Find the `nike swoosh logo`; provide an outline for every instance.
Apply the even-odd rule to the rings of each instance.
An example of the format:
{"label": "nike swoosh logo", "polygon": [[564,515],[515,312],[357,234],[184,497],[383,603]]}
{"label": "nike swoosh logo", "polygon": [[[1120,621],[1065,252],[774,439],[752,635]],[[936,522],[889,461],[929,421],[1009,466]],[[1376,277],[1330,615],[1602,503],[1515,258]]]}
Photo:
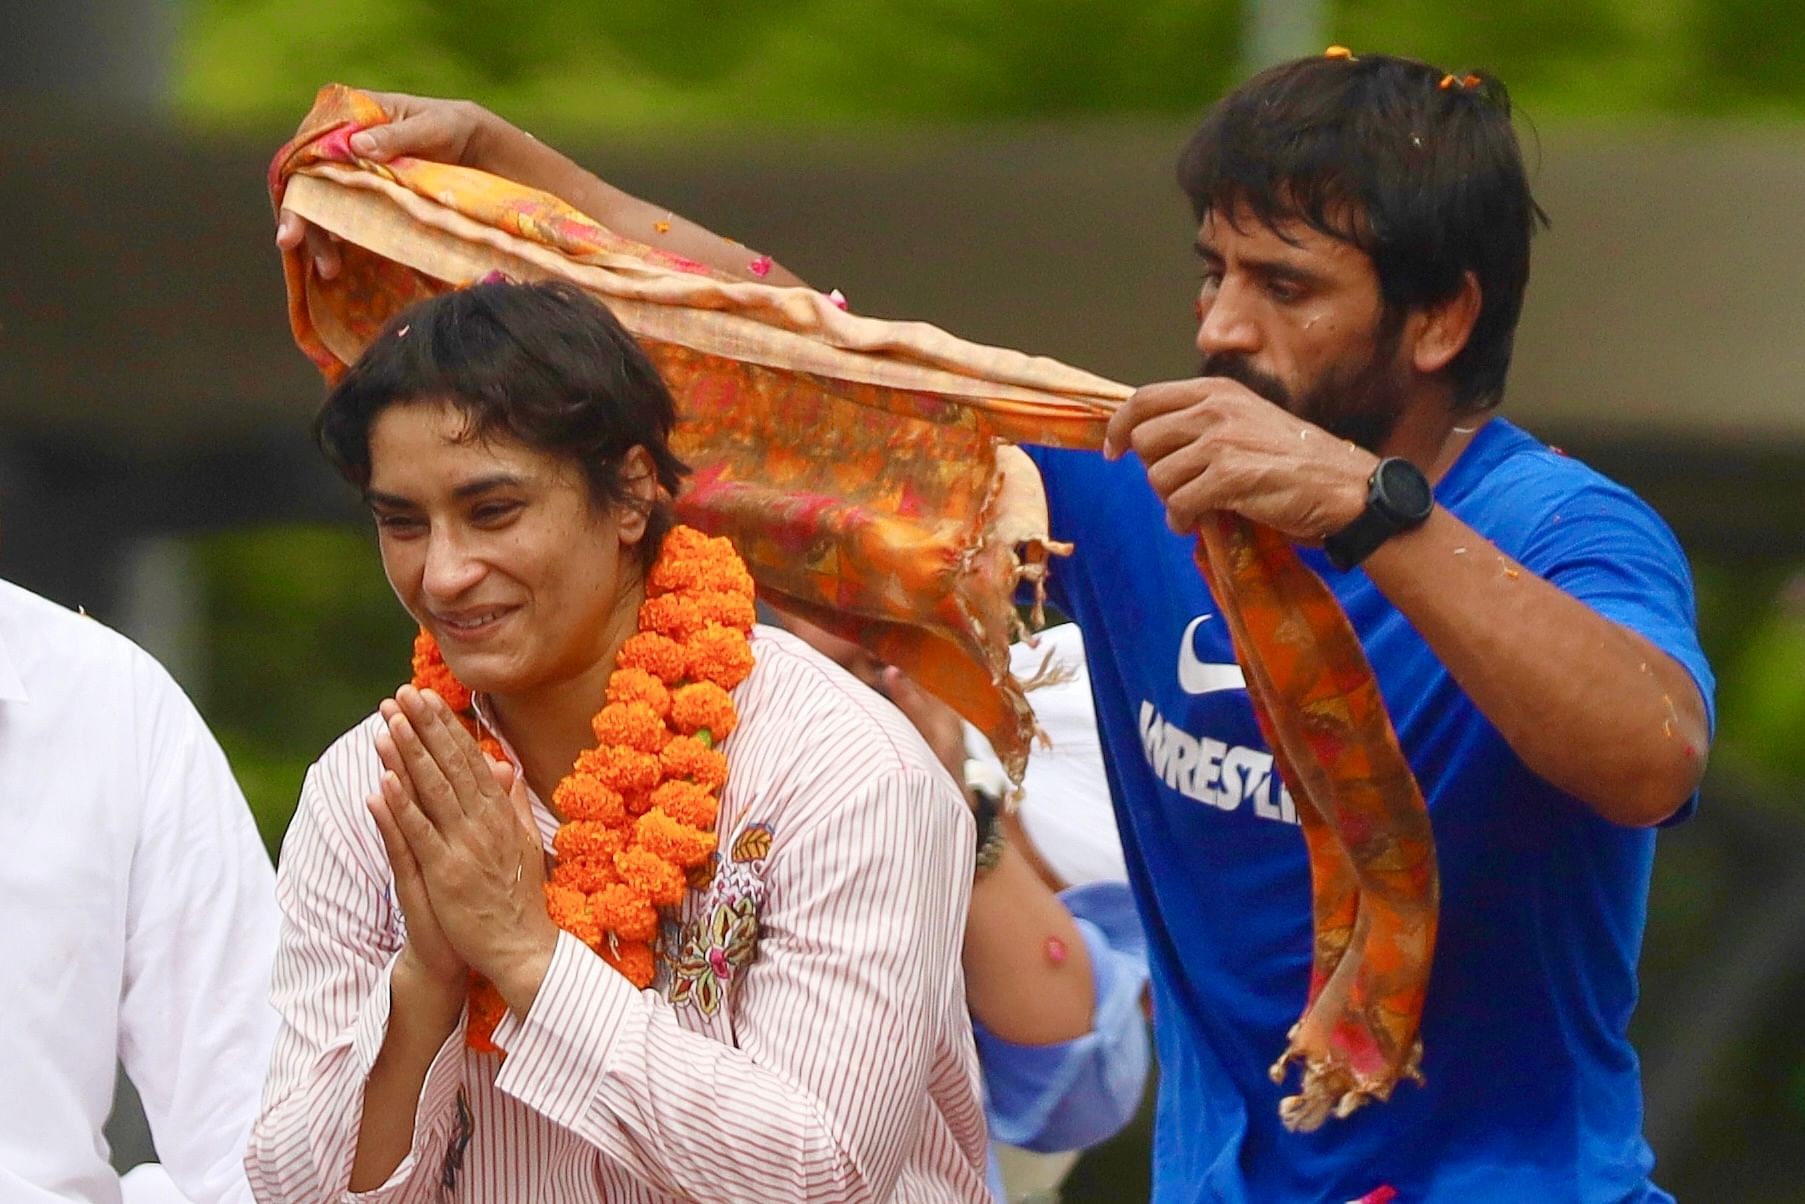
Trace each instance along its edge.
{"label": "nike swoosh logo", "polygon": [[1192,620],[1185,630],[1180,645],[1177,673],[1180,688],[1189,694],[1198,695],[1229,690],[1246,688],[1245,676],[1239,665],[1234,663],[1222,664],[1200,662],[1195,652],[1193,638],[1196,628],[1214,616],[1202,615]]}

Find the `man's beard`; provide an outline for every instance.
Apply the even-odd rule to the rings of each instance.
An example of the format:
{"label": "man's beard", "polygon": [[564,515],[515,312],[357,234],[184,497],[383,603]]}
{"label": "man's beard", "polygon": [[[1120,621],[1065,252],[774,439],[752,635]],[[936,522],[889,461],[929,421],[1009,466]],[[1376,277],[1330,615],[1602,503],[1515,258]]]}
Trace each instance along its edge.
{"label": "man's beard", "polygon": [[1203,357],[1199,375],[1231,379],[1295,415],[1376,454],[1393,434],[1406,406],[1407,372],[1396,362],[1401,326],[1382,321],[1369,356],[1357,365],[1343,361],[1328,368],[1298,397],[1275,377],[1257,368],[1241,353],[1224,353]]}

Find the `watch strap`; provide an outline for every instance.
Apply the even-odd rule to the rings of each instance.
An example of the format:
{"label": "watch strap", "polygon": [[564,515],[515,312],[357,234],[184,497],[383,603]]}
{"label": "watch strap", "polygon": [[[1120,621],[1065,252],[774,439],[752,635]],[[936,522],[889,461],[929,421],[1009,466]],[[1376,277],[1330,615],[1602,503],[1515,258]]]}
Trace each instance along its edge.
{"label": "watch strap", "polygon": [[[1325,538],[1323,548],[1332,565],[1343,572],[1358,565],[1392,536],[1414,529],[1425,521],[1434,508],[1433,493],[1419,468],[1400,457],[1387,457],[1378,463],[1369,477],[1365,510],[1343,529]],[[1411,492],[1420,495],[1421,507],[1406,511],[1400,508],[1400,502],[1408,504]],[[1387,479],[1394,491],[1401,484],[1407,485],[1395,499],[1388,494]]]}
{"label": "watch strap", "polygon": [[1357,566],[1400,529],[1390,517],[1369,503],[1368,507],[1352,522],[1340,531],[1324,539],[1323,548],[1331,564],[1338,570],[1347,571]]}

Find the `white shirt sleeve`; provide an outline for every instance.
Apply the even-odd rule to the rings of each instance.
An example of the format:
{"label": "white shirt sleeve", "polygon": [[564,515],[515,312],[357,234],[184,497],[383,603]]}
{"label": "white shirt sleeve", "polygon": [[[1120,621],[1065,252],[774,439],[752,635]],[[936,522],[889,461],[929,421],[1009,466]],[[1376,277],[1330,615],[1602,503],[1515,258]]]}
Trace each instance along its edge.
{"label": "white shirt sleeve", "polygon": [[131,863],[119,1043],[120,1057],[139,1091],[161,1160],[171,1179],[195,1204],[251,1199],[241,1158],[258,1101],[277,1022],[267,994],[277,930],[273,869],[222,751],[187,697],[153,660],[135,657],[132,686],[143,797],[140,827]]}

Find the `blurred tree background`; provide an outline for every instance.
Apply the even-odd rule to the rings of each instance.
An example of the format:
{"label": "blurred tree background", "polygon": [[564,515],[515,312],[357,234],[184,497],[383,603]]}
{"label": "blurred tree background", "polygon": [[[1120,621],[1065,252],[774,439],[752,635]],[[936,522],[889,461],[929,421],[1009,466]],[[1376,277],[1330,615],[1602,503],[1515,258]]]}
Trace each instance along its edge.
{"label": "blurred tree background", "polygon": [[[1064,118],[1105,115],[1197,112],[1239,74],[1249,6],[1225,0],[1042,0],[1027,9],[997,0],[765,0],[757,5],[705,0],[544,0],[531,6],[493,0],[191,0],[178,53],[176,95],[188,117],[203,123],[292,123],[295,100],[328,79],[395,90],[472,95],[531,127],[560,132],[696,125],[756,126]],[[1538,119],[1643,119],[1659,114],[1795,118],[1805,114],[1805,18],[1768,0],[1338,0],[1264,7],[1309,12],[1311,23],[1354,48],[1378,47],[1456,69],[1494,69]]]}
{"label": "blurred tree background", "polygon": [[[1028,8],[995,0],[765,0],[757,5],[703,0],[546,0],[530,5],[484,0],[194,0],[182,7],[172,86],[179,118],[200,129],[288,129],[303,98],[324,80],[476,98],[550,139],[596,131],[653,137],[674,131],[1059,121],[1196,112],[1245,72],[1248,11],[1226,0],[1045,0]],[[1776,124],[1805,118],[1805,14],[1755,0],[1341,0],[1303,7],[1324,39],[1415,55],[1455,70],[1491,68],[1510,84],[1518,108],[1537,123],[1720,119]],[[206,603],[209,642],[232,653],[212,659],[201,695],[274,851],[308,760],[405,677],[411,629],[383,582],[370,534],[347,526],[240,529],[190,540]],[[1764,566],[1712,562],[1710,548],[1696,548],[1704,639],[1720,678],[1720,733],[1703,824],[1736,814],[1767,814],[1796,837],[1805,828],[1805,548],[1795,545]],[[1805,1118],[1805,1060],[1788,1007],[1752,1015],[1729,1063],[1697,1068],[1706,1106],[1692,1157],[1657,1169],[1663,1181],[1712,1199],[1796,1200],[1791,1187],[1720,1193],[1725,1158],[1773,1167]],[[1690,1025],[1707,1023],[1716,984],[1695,982],[1700,953],[1717,941],[1749,861],[1679,830],[1662,840],[1645,971],[1650,992],[1684,998],[1641,1032],[1683,1044]],[[1132,1199],[1145,1179],[1145,1129],[1080,1167],[1068,1199]],[[1751,858],[1801,845],[1750,837]]]}

